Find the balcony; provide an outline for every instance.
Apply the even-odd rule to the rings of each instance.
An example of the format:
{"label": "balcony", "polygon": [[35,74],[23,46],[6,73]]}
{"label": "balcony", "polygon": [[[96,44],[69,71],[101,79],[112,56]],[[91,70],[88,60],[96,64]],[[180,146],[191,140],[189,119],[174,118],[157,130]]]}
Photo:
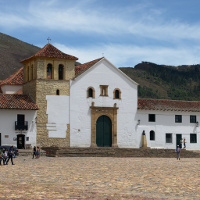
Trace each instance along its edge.
{"label": "balcony", "polygon": [[15,121],[15,130],[28,130],[28,121],[21,122],[17,121]]}

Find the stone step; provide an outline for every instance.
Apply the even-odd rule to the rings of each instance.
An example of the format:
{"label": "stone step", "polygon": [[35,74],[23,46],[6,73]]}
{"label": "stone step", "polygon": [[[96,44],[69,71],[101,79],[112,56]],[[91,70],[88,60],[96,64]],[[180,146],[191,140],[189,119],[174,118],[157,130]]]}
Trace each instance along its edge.
{"label": "stone step", "polygon": [[[18,150],[19,152],[19,156],[32,156],[33,154],[33,153],[32,149],[20,149]],[[46,156],[46,151],[42,150],[40,152],[41,157],[42,156]]]}
{"label": "stone step", "polygon": [[[44,151],[46,151],[46,156],[53,157],[158,157],[171,158],[176,157],[176,153],[174,149],[147,149],[139,148],[141,149],[125,148],[64,148],[46,147],[48,148],[43,148]],[[181,157],[186,158],[200,158],[200,152],[188,151],[182,148],[181,153]]]}

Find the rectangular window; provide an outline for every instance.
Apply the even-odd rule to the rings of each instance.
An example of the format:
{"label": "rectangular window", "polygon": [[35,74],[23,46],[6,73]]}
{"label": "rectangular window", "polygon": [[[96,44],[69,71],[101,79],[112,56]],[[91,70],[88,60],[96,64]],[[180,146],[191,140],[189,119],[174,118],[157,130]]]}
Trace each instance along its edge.
{"label": "rectangular window", "polygon": [[197,134],[190,134],[190,143],[197,143]]}
{"label": "rectangular window", "polygon": [[23,125],[24,125],[25,117],[25,115],[19,114],[17,114],[17,120],[18,124]]}
{"label": "rectangular window", "polygon": [[108,96],[108,85],[100,85],[100,96]]}
{"label": "rectangular window", "polygon": [[25,115],[21,114],[17,114],[17,121],[15,121],[15,130],[28,130],[28,121],[25,121]]}
{"label": "rectangular window", "polygon": [[190,115],[190,123],[196,123],[196,115]]}
{"label": "rectangular window", "polygon": [[29,137],[26,137],[26,141],[29,141]]}
{"label": "rectangular window", "polygon": [[155,114],[149,114],[149,122],[155,122]]}
{"label": "rectangular window", "polygon": [[175,123],[182,123],[182,115],[175,115]]}
{"label": "rectangular window", "polygon": [[170,133],[166,133],[166,143],[172,143],[172,134]]}

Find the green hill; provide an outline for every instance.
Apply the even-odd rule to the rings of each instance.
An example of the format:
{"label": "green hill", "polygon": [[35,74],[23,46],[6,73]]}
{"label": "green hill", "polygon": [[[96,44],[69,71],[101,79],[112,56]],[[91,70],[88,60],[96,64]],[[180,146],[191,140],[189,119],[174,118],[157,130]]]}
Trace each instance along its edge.
{"label": "green hill", "polygon": [[29,44],[12,37],[4,34],[2,33],[0,33],[0,80],[3,80],[13,73],[17,71],[22,65],[20,62],[22,60],[31,56],[41,49],[40,48]]}
{"label": "green hill", "polygon": [[185,65],[176,67],[172,66],[158,65],[153,63],[147,62],[143,62],[138,64],[133,68],[129,67],[124,67],[120,68],[120,69],[139,84],[139,89],[138,93],[139,97],[144,98],[169,99],[178,100],[200,101],[200,65]]}

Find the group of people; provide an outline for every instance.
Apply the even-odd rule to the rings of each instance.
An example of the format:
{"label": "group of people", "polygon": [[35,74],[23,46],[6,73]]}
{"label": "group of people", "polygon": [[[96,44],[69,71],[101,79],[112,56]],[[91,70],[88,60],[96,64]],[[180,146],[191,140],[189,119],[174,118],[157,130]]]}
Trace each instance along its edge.
{"label": "group of people", "polygon": [[13,159],[15,156],[13,147],[12,145],[9,149],[5,149],[1,148],[0,151],[0,166],[4,165],[8,165],[9,160],[11,160],[12,165],[14,165],[13,160]]}
{"label": "group of people", "polygon": [[180,145],[177,145],[176,151],[177,153],[177,160],[180,160],[180,152],[182,148],[182,142],[184,145],[184,150],[186,147],[186,142],[185,138],[180,140]]}
{"label": "group of people", "polygon": [[35,158],[39,158],[40,156],[40,149],[37,145],[37,149],[36,146],[34,146],[33,151],[33,158],[32,156],[33,160]]}

